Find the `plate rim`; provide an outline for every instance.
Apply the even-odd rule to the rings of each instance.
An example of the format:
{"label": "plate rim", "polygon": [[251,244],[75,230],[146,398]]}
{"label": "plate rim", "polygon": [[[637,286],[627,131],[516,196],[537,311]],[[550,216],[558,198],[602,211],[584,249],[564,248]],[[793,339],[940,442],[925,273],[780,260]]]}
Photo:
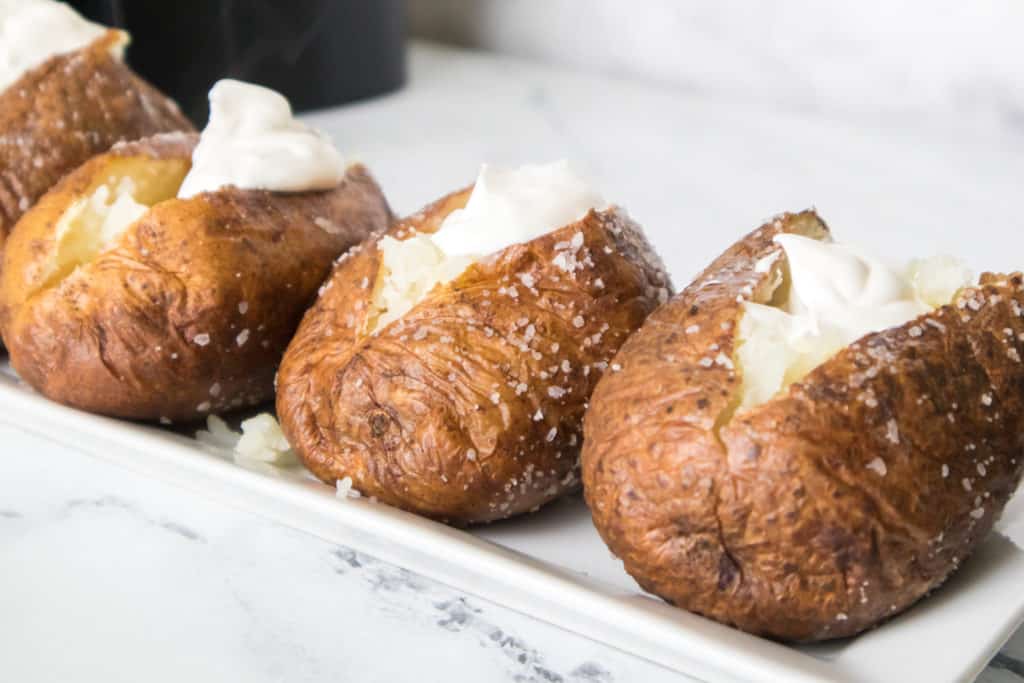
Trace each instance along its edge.
{"label": "plate rim", "polygon": [[[170,483],[225,504],[375,556],[455,588],[691,677],[708,680],[821,682],[866,680],[885,672],[871,661],[851,668],[843,658],[825,659],[710,621],[640,593],[631,594],[571,570],[431,520],[364,499],[339,501],[331,488],[316,482],[275,477],[246,469],[188,443],[188,437],[151,426],[94,415],[49,401],[8,374],[0,374],[0,422],[139,473]],[[1024,595],[1003,623],[994,625],[983,651],[973,651],[955,671],[927,672],[922,667],[914,670],[923,675],[934,673],[950,680],[971,680],[1024,622]],[[66,429],[53,430],[55,422]]]}

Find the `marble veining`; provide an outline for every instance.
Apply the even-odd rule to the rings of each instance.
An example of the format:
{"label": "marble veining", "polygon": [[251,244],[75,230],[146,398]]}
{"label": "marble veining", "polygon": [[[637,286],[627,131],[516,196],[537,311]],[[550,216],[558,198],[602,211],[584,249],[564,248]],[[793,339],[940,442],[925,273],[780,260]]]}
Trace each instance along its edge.
{"label": "marble veining", "polygon": [[146,523],[182,537],[190,541],[205,542],[204,538],[196,531],[180,523],[165,519],[156,519],[149,516],[130,501],[113,495],[108,495],[97,498],[87,499],[78,498],[70,500],[64,505],[65,514],[72,514],[84,508],[111,510],[121,512],[132,516]]}
{"label": "marble veining", "polygon": [[394,608],[401,609],[407,605],[406,595],[411,594],[429,604],[436,612],[435,625],[446,632],[472,635],[480,647],[501,652],[512,680],[557,683],[568,681],[611,683],[615,680],[612,674],[596,662],[586,661],[563,673],[554,670],[546,664],[543,654],[521,637],[505,631],[489,618],[486,609],[477,605],[476,599],[463,595],[453,595],[450,590],[404,569],[383,562],[347,547],[337,546],[329,552],[336,561],[335,572],[344,576],[356,571],[372,592],[389,594],[388,599]]}
{"label": "marble veining", "polygon": [[[87,680],[127,681],[234,680],[259,681],[379,680],[469,681],[498,680],[544,683],[597,683],[681,680],[671,672],[479,599],[373,557],[228,508],[1,425],[0,437],[7,446],[0,466],[0,659],[4,680],[32,681]],[[61,643],[61,656],[53,657],[54,642]],[[113,659],[107,655],[115,643],[119,654]]]}

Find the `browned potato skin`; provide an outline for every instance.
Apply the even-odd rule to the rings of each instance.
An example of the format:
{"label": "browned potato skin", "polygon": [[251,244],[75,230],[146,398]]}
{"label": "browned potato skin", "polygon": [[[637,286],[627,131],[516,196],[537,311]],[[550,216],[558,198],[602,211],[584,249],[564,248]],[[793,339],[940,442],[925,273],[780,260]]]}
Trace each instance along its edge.
{"label": "browned potato skin", "polygon": [[[376,240],[346,255],[336,268],[326,290],[306,316],[284,357],[279,375],[277,408],[284,432],[309,469],[330,485],[348,475],[362,495],[458,526],[491,521],[530,511],[578,487],[579,430],[586,402],[604,364],[669,291],[670,283],[638,227],[618,210],[590,213],[583,219],[533,241],[511,247],[472,266],[452,282],[438,287],[410,312],[371,336],[363,335],[381,259]],[[391,230],[396,239],[435,230],[450,212],[465,205],[470,189],[447,196]],[[569,275],[551,262],[575,233],[581,233],[594,263]],[[540,375],[565,360],[570,363],[568,374],[559,368],[545,381]],[[557,399],[547,393],[552,385],[568,392]],[[534,325],[535,336],[525,348],[528,324]],[[534,290],[522,283],[522,275],[534,278]]]}
{"label": "browned potato skin", "polygon": [[[380,189],[363,166],[351,167],[341,185],[331,191],[284,194],[230,187],[188,199],[173,199],[157,204],[127,231],[116,247],[83,266],[55,286],[26,297],[44,277],[44,263],[53,250],[55,221],[104,168],[112,157],[189,158],[198,136],[172,134],[116,147],[70,174],[21,220],[9,240],[0,277],[0,323],[14,368],[26,382],[56,401],[94,412],[124,418],[183,421],[272,399],[274,373],[284,349],[337,256],[375,231],[385,230],[392,216]],[[209,334],[208,345],[196,341]]]}
{"label": "browned potato skin", "polygon": [[112,44],[119,40],[117,31],[111,31],[90,45],[77,51],[53,57],[27,73],[0,93],[0,248],[21,215],[66,174],[97,154],[104,152],[119,141],[137,139],[164,132],[193,131],[193,126],[180,112],[177,105],[139,77],[109,52]]}
{"label": "browned potato skin", "polygon": [[[765,303],[769,273],[755,273],[756,260],[778,249],[771,240],[779,232],[813,233],[827,229],[812,212],[784,215],[738,242],[631,337],[616,358],[623,371],[606,375],[595,391],[586,420],[582,463],[585,494],[600,534],[641,586],[677,605],[756,634],[793,641],[814,641],[854,635],[901,611],[941,584],[988,533],[1021,478],[1024,434],[1024,355],[1021,275],[984,275],[981,288],[964,290],[955,302],[906,325],[864,337],[768,402],[728,418],[742,384],[738,372],[714,360],[720,351],[731,358],[742,307],[736,296]],[[887,465],[884,477],[866,466],[877,456]]]}

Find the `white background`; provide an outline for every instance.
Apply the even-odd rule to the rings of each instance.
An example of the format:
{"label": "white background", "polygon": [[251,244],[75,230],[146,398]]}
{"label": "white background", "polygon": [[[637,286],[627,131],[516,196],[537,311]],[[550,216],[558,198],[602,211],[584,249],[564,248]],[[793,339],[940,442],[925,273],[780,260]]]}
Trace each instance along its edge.
{"label": "white background", "polygon": [[896,2],[885,0],[727,0],[696,2],[692,0],[409,0],[411,23],[415,35],[619,75],[650,80],[692,91],[743,101],[758,101],[793,108],[871,116],[902,116],[914,119],[960,120],[974,126],[1024,128],[1024,4],[1016,0],[911,0]]}

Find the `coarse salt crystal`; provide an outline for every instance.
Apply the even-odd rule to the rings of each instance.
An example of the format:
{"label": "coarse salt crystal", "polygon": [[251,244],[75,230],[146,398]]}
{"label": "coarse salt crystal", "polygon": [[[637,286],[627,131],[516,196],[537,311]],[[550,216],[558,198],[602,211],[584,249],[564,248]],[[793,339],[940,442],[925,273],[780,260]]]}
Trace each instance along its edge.
{"label": "coarse salt crystal", "polygon": [[882,458],[876,457],[866,465],[866,468],[871,470],[883,477],[887,475],[887,468],[886,464]]}
{"label": "coarse salt crystal", "polygon": [[211,340],[210,334],[205,333],[194,335],[193,339],[193,343],[201,347],[203,347],[209,344]]}
{"label": "coarse salt crystal", "polygon": [[894,419],[890,419],[886,425],[886,438],[894,444],[900,444],[900,438],[898,426]]}

